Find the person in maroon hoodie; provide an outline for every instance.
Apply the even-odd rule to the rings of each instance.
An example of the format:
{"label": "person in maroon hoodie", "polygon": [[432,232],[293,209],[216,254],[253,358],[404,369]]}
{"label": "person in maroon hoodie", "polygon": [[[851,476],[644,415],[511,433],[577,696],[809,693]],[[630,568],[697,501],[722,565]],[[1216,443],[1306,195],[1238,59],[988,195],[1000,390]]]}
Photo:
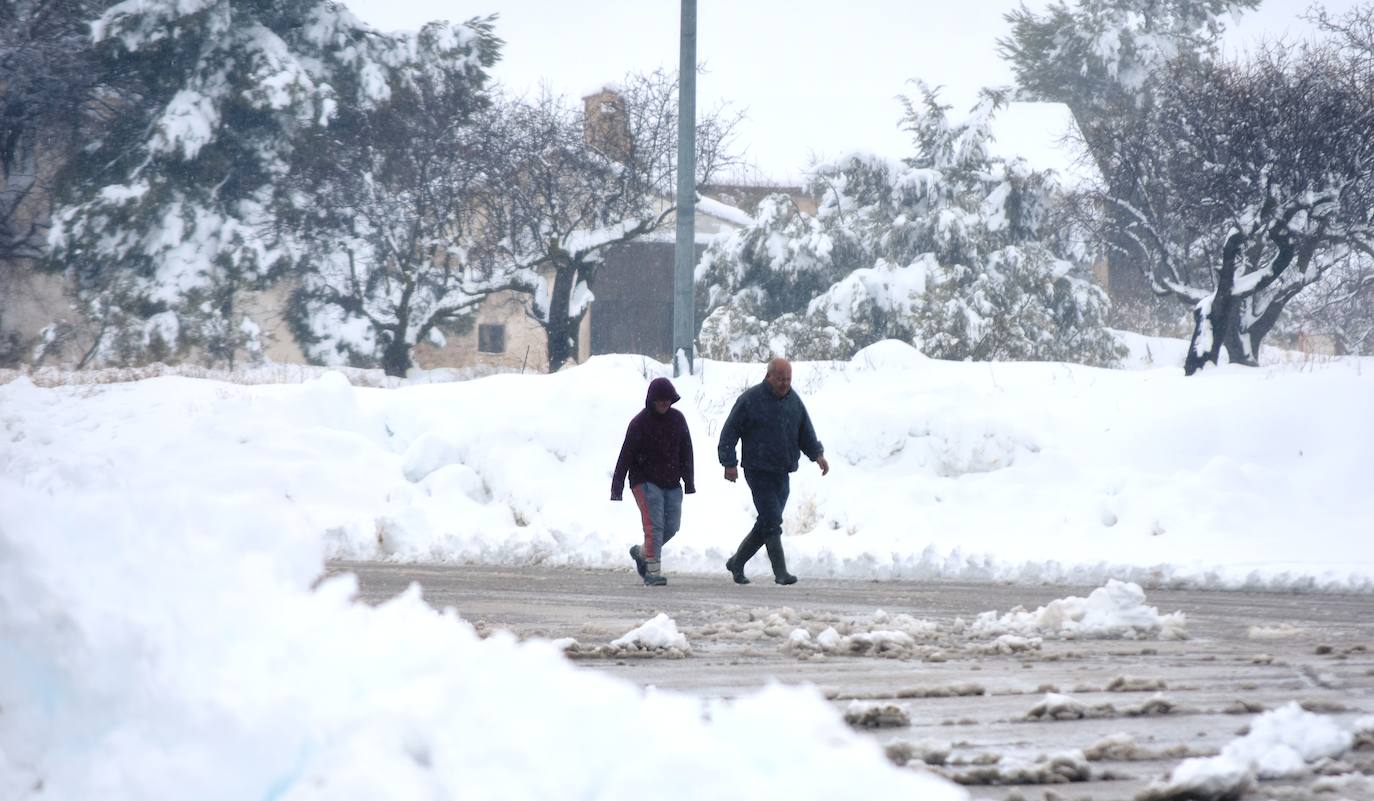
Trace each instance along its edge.
{"label": "person in maroon hoodie", "polygon": [[661,572],[661,547],[676,534],[680,525],[683,494],[694,494],[693,452],[690,434],[684,415],[670,406],[681,398],[668,378],[660,377],[650,382],[646,395],[645,408],[630,420],[612,478],[611,501],[621,501],[627,474],[631,490],[639,509],[643,528],[643,542],[630,547],[630,554],[646,586],[662,586],[668,582]]}

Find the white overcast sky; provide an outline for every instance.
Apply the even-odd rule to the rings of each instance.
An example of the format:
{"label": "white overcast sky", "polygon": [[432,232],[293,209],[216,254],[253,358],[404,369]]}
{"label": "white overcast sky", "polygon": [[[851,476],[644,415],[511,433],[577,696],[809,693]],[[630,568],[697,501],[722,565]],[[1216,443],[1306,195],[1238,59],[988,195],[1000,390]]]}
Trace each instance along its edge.
{"label": "white overcast sky", "polygon": [[[1017,5],[1017,0],[964,0],[954,3],[909,0],[698,0],[698,60],[707,70],[698,77],[699,110],[726,101],[748,113],[738,144],[765,178],[794,181],[814,159],[831,159],[859,149],[897,158],[909,154],[909,138],[896,127],[902,111],[895,96],[914,93],[913,77],[945,87],[944,98],[960,112],[968,107],[980,86],[1011,83],[1010,69],[997,57],[995,41],[1008,32],[1002,14]],[[571,97],[585,95],[629,72],[678,67],[679,0],[491,0],[487,2],[424,0],[346,0],[346,5],[371,25],[383,30],[414,29],[430,19],[458,20],[497,13],[497,32],[506,42],[494,77],[517,91],[533,91],[542,82]],[[1231,40],[1240,43],[1261,35],[1302,34],[1310,29],[1296,18],[1312,4],[1307,0],[1267,0],[1258,12],[1239,19]],[[1328,9],[1341,10],[1353,6],[1357,0],[1323,0]],[[1032,8],[1044,7],[1044,0],[1028,0]]]}

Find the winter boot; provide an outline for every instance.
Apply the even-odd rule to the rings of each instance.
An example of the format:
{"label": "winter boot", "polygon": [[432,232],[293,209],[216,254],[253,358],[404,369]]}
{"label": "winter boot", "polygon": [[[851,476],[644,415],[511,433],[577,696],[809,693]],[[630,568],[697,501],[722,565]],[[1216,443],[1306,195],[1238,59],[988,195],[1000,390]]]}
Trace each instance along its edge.
{"label": "winter boot", "polygon": [[735,584],[747,584],[751,581],[744,575],[744,568],[747,563],[764,543],[763,538],[758,534],[757,529],[753,529],[741,542],[736,552],[726,563],[727,570],[731,573]]}
{"label": "winter boot", "polygon": [[667,584],[666,578],[662,576],[660,570],[661,562],[660,558],[644,559],[645,571],[643,580],[646,586],[662,586]]}
{"label": "winter boot", "polygon": [[781,540],[781,535],[775,535],[768,538],[765,543],[769,560],[775,576],[775,583],[782,585],[796,584],[798,578],[787,571],[784,552]]}
{"label": "winter boot", "polygon": [[634,561],[637,573],[643,579],[646,574],[646,564],[641,555],[641,549],[639,545],[633,545],[629,550],[629,554]]}

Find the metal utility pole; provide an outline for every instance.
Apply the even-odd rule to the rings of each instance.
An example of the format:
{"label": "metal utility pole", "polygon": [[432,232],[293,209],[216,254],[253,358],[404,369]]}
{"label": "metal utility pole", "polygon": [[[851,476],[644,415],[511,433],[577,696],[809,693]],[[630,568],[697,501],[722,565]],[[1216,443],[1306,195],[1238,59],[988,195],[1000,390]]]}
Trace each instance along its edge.
{"label": "metal utility pole", "polygon": [[673,308],[673,355],[675,377],[691,373],[694,356],[694,337],[695,195],[695,86],[696,64],[696,0],[681,0],[677,184],[676,201],[676,235]]}

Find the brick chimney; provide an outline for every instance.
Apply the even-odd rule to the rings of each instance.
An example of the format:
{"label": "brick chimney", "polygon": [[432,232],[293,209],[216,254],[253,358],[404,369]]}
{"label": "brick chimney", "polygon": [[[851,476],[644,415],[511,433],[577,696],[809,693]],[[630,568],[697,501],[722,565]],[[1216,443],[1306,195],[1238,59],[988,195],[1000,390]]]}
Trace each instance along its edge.
{"label": "brick chimney", "polygon": [[623,97],[615,90],[608,87],[583,98],[585,119],[584,140],[587,145],[619,161],[627,160],[630,150],[630,130]]}

